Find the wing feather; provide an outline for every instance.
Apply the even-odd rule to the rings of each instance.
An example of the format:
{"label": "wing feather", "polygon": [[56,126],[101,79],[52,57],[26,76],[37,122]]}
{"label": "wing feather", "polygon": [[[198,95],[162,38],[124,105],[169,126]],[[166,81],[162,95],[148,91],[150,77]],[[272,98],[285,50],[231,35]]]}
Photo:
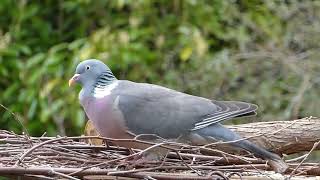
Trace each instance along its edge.
{"label": "wing feather", "polygon": [[196,123],[194,128],[191,130],[195,130],[203,128],[208,126],[212,124],[219,123],[219,122],[233,118],[245,116],[249,116],[256,115],[257,105],[252,104],[243,102],[235,101],[214,101],[213,99],[212,103],[213,103],[219,107],[220,107],[218,111],[214,113],[208,115],[208,117],[204,119],[203,118],[201,122]]}

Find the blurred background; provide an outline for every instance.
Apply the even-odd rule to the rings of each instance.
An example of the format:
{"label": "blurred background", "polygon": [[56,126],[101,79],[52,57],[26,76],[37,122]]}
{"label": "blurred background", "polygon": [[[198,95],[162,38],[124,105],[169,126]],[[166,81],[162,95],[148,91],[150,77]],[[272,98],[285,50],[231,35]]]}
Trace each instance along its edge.
{"label": "blurred background", "polygon": [[278,0],[165,0],[158,1],[144,0],[117,0],[112,1],[104,0],[45,0],[0,0],[0,103],[11,111],[0,108],[0,128],[21,132],[22,127],[10,112],[14,113],[31,134],[38,136],[45,132],[49,135],[78,135],[82,133],[86,118],[78,102],[78,93],[81,87],[69,88],[67,82],[74,72],[76,65],[82,60],[90,58],[100,59],[109,65],[118,78],[157,84],[196,95],[219,100],[240,100],[259,104],[259,116],[245,121],[236,120],[232,123],[241,123],[255,121],[289,120],[307,116],[320,116],[320,62],[320,1]]}

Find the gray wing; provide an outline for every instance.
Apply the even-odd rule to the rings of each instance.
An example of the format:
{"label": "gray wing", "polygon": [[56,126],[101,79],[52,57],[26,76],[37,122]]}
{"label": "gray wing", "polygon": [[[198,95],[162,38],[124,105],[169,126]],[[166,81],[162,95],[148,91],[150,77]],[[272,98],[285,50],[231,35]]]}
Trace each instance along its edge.
{"label": "gray wing", "polygon": [[190,95],[166,88],[160,86],[142,83],[135,83],[128,81],[119,81],[119,85],[113,95],[119,97],[119,107],[127,124],[128,130],[136,134],[156,134],[164,138],[175,138],[181,135],[188,133],[192,130],[196,130],[224,120],[253,113],[256,109],[256,106],[251,104],[239,102],[213,101],[200,97]]}
{"label": "gray wing", "polygon": [[218,109],[214,113],[207,115],[207,117],[196,123],[194,128],[191,130],[195,130],[203,128],[208,126],[212,124],[218,123],[222,121],[238,117],[251,116],[256,115],[256,111],[259,107],[257,105],[244,102],[234,101],[218,101],[212,100],[212,103],[216,105]]}

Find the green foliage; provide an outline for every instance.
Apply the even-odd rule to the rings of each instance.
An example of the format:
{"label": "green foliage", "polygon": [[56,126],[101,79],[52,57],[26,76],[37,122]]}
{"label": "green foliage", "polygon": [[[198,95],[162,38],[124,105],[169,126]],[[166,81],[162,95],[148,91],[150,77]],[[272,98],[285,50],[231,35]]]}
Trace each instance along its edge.
{"label": "green foliage", "polygon": [[[85,116],[78,102],[77,95],[79,89],[69,88],[66,83],[72,75],[77,63],[88,58],[101,59],[109,65],[119,79],[128,79],[133,81],[155,83],[196,95],[222,100],[241,100],[257,103],[260,107],[258,119],[267,120],[280,120],[312,115],[319,116],[319,69],[319,37],[320,3],[309,1],[304,2],[294,1],[287,2],[274,0],[252,1],[215,0],[211,1],[182,0],[160,1],[139,0],[133,1],[123,0],[113,1],[77,0],[73,1],[39,0],[30,1],[22,0],[2,0],[0,7],[0,102],[18,115],[31,134],[40,135],[45,132],[51,135],[58,134],[80,134],[85,120]],[[1,109],[0,119],[1,129],[22,130],[9,112]]]}

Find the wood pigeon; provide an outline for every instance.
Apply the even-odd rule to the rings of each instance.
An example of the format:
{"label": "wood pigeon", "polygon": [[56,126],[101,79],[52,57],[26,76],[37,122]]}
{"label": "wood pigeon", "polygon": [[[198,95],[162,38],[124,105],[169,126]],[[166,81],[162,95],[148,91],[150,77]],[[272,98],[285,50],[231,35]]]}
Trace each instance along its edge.
{"label": "wood pigeon", "polygon": [[132,138],[140,134],[154,134],[163,138],[172,139],[183,137],[193,144],[206,144],[212,142],[212,139],[226,141],[233,141],[231,145],[251,152],[258,157],[278,163],[282,168],[282,172],[287,166],[279,156],[264,149],[246,140],[234,141],[241,139],[241,137],[232,131],[220,124],[220,122],[228,119],[256,114],[257,106],[249,103],[234,101],[217,101],[191,95],[160,86],[146,83],[137,83],[125,80],[117,80],[108,66],[99,60],[94,59],[90,59],[82,62],[77,66],[75,74],[69,81],[69,86],[75,83],[81,84],[82,88],[79,94],[79,100],[87,115],[92,121],[100,135],[111,138],[124,139]]}

